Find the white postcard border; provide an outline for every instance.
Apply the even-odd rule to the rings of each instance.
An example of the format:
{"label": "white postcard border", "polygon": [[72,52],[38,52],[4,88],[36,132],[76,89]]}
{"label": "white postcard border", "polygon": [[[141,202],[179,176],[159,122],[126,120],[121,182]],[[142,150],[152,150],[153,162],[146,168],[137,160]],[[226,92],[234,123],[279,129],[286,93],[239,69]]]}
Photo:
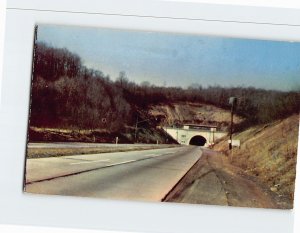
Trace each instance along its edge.
{"label": "white postcard border", "polygon": [[[284,17],[277,17],[273,25],[265,23],[248,23],[226,22],[217,19],[219,15],[210,10],[210,19],[216,17],[217,20],[197,20],[148,17],[128,16],[122,16],[115,14],[104,14],[101,4],[96,5],[93,10],[99,9],[100,14],[95,13],[91,14],[75,12],[55,11],[51,6],[57,6],[57,1],[52,1],[51,5],[42,6],[52,10],[34,10],[30,8],[24,9],[23,1],[10,1],[21,6],[22,10],[8,3],[5,43],[0,121],[0,136],[2,161],[0,165],[0,223],[48,226],[148,232],[172,232],[177,233],[212,232],[228,232],[233,233],[248,232],[263,233],[292,232],[294,216],[294,211],[223,207],[214,206],[166,203],[148,203],[119,201],[85,198],[39,195],[23,194],[22,189],[29,103],[31,71],[31,63],[34,25],[39,23],[101,27],[138,30],[175,32],[235,37],[296,41],[300,41],[300,18],[293,18],[292,26],[287,25]],[[170,2],[169,6],[172,10],[172,14],[182,11],[181,5],[174,4]],[[84,5],[83,1],[72,2],[72,7],[78,9]],[[271,9],[267,9],[265,14],[270,16],[269,20],[275,19]],[[117,12],[122,10],[121,5],[109,6]],[[67,7],[68,1],[59,1],[63,6]],[[28,7],[37,1],[28,1]],[[147,10],[155,14],[156,10],[151,8]],[[101,1],[105,5],[110,1]],[[138,6],[142,12],[144,6]],[[165,14],[161,9],[160,14]],[[208,9],[214,9],[210,5]],[[203,18],[199,12],[199,18]]]}

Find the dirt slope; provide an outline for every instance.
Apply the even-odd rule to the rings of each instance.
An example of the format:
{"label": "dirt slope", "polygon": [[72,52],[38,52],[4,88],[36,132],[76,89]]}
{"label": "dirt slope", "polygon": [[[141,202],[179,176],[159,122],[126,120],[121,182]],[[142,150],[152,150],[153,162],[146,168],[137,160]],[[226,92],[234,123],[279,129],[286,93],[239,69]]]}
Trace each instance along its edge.
{"label": "dirt slope", "polygon": [[[155,105],[151,107],[149,113],[154,116],[160,119],[160,124],[166,126],[170,126],[178,123],[181,124],[185,123],[206,124],[211,124],[219,126],[222,129],[226,128],[230,122],[230,111],[219,108],[212,105],[201,104],[197,103],[181,102],[179,103],[175,103],[167,105]],[[234,116],[234,122],[238,123],[242,121],[242,117]]]}
{"label": "dirt slope", "polygon": [[228,138],[218,143],[214,147],[214,149],[222,152],[228,156],[234,165],[242,168],[246,174],[256,176],[262,183],[266,184],[269,189],[280,197],[289,199],[290,204],[292,206],[294,191],[296,168],[296,163],[299,122],[299,115],[294,115],[286,119],[269,124],[253,127],[243,132],[233,135],[233,139],[239,139],[241,142],[241,148],[234,148],[231,153],[229,153],[227,140]]}

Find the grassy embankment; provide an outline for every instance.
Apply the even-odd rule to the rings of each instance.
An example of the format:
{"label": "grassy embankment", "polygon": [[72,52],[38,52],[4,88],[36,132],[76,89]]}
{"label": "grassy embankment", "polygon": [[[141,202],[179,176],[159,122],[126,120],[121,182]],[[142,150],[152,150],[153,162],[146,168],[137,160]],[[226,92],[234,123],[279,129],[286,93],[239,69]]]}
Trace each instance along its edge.
{"label": "grassy embankment", "polygon": [[233,148],[232,153],[228,149],[227,138],[218,143],[214,146],[214,150],[220,151],[229,157],[232,164],[242,168],[246,174],[257,177],[261,182],[267,185],[272,192],[276,193],[279,197],[288,198],[292,204],[293,203],[296,169],[298,136],[299,124],[299,115],[293,115],[285,119],[273,122],[273,123],[252,127],[242,132],[233,135],[233,139],[237,139],[241,141],[241,148]]}

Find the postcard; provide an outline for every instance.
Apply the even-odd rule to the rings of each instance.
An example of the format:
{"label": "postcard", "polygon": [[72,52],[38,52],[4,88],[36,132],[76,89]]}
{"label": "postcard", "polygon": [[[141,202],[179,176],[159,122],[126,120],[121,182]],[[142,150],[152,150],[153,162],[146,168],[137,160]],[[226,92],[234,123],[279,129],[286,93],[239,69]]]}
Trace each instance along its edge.
{"label": "postcard", "polygon": [[24,191],[29,193],[100,198],[137,201],[149,201],[283,209],[293,209],[299,120],[300,62],[300,43],[280,41],[245,39],[188,34],[103,28],[38,24],[35,29],[32,71],[31,98],[24,183]]}

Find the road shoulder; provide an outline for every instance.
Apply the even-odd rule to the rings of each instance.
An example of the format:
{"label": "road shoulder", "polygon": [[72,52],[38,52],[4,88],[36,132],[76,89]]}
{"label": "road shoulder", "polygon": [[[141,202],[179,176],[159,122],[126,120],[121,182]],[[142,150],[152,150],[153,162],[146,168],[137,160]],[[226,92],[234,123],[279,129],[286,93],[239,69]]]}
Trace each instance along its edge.
{"label": "road shoulder", "polygon": [[276,194],[271,191],[256,178],[245,174],[242,169],[231,165],[227,157],[219,153],[207,149],[203,149],[203,155],[187,174],[167,196],[164,201],[171,202],[218,205],[261,208],[288,209],[293,207],[282,201],[279,200]]}

